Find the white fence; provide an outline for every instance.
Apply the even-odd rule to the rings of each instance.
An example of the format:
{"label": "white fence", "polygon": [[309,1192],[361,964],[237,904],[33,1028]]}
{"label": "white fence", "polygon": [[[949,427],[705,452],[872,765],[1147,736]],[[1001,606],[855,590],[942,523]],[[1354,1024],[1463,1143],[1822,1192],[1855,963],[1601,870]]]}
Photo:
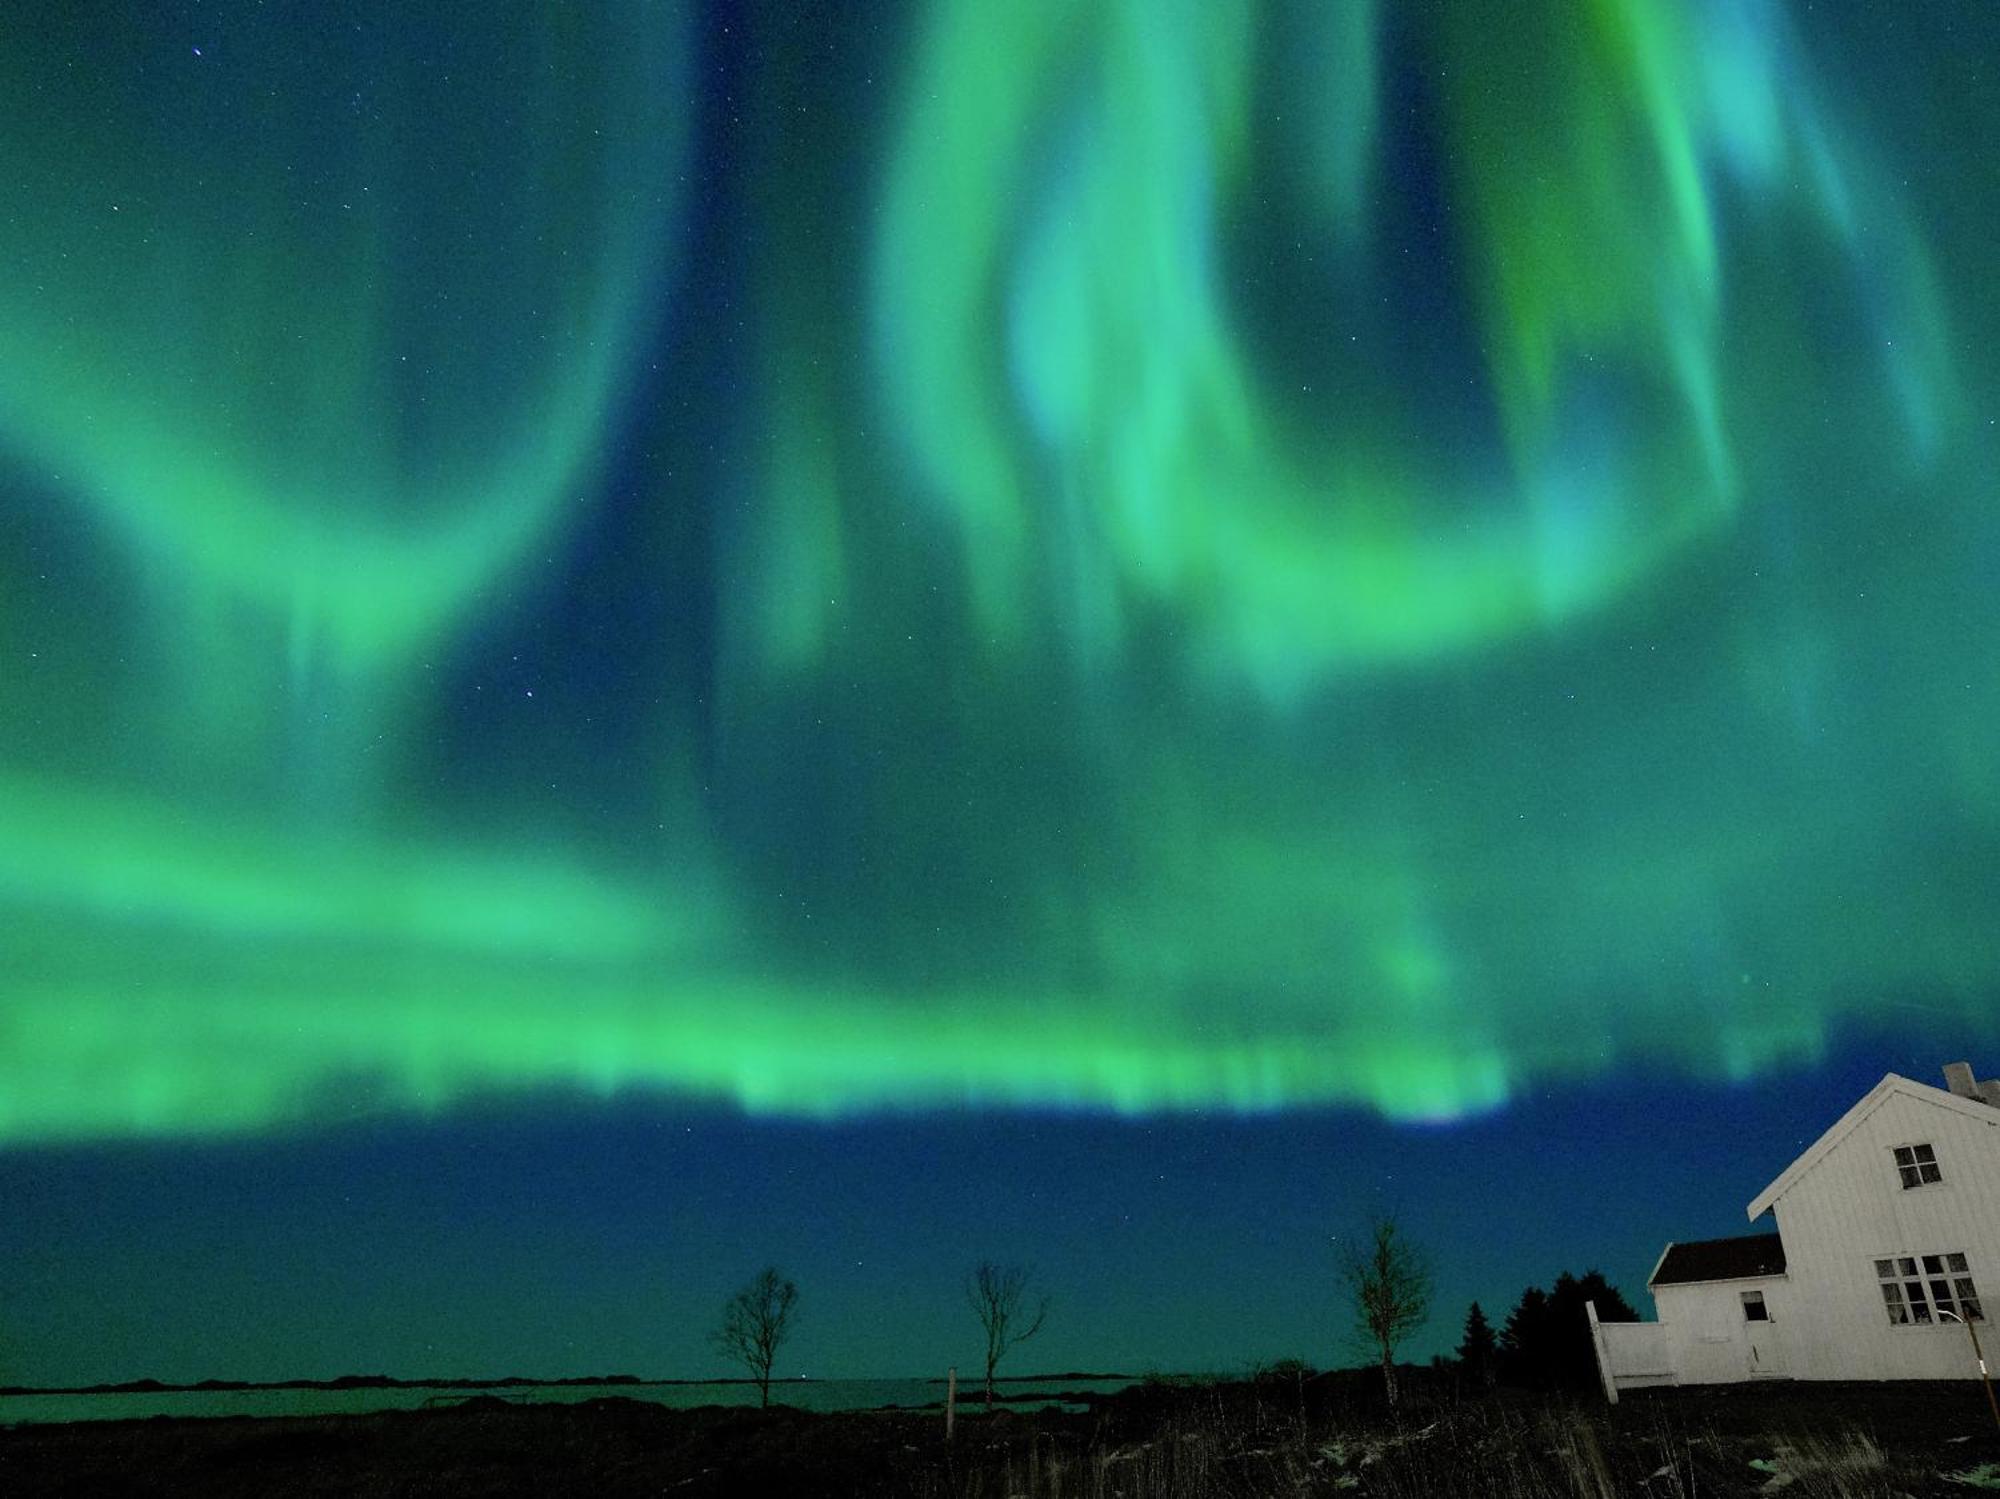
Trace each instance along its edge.
{"label": "white fence", "polygon": [[1665,1325],[1657,1322],[1626,1322],[1602,1323],[1598,1318],[1594,1303],[1587,1305],[1601,1380],[1607,1399],[1616,1404],[1619,1390],[1675,1383],[1677,1378],[1674,1356]]}

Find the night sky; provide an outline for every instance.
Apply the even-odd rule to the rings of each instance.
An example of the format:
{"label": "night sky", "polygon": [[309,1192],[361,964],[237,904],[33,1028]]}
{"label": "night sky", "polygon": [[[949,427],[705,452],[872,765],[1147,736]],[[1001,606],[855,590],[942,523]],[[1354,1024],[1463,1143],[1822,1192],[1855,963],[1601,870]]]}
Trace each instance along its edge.
{"label": "night sky", "polygon": [[1328,1240],[1392,1209],[1438,1262],[1440,1309],[1416,1354],[1448,1348],[1474,1295],[1498,1316],[1529,1281],[1600,1265],[1634,1298],[1664,1242],[1743,1230],[1742,1205],[1883,1072],[2000,1064],[2000,15],[1987,0],[1140,0],[358,5],[26,0],[0,15],[0,1380],[720,1371],[703,1338],[725,1294],[770,1260],[801,1282],[801,1327],[777,1372],[893,1376],[971,1363],[978,1332],[958,1287],[981,1257],[1033,1262],[1057,1307],[1021,1367],[1197,1370],[1347,1356]]}

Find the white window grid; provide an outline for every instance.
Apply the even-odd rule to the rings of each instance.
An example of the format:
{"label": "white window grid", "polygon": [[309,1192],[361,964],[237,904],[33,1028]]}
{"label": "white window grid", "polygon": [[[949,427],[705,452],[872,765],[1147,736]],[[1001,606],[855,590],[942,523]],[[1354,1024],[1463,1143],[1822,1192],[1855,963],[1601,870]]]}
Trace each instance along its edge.
{"label": "white window grid", "polygon": [[1873,1261],[1888,1320],[1893,1326],[1933,1325],[1945,1312],[1968,1322],[1985,1320],[1978,1291],[1969,1271],[1967,1256],[1960,1251],[1930,1254],[1882,1256]]}

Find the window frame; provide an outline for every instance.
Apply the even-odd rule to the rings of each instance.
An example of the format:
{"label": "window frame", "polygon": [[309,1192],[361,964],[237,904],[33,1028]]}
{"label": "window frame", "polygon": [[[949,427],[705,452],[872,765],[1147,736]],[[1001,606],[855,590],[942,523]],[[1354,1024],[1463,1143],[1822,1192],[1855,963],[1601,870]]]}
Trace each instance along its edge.
{"label": "window frame", "polygon": [[1934,1143],[1930,1141],[1910,1141],[1890,1147],[1893,1166],[1898,1175],[1902,1190],[1906,1191],[1943,1183],[1941,1165],[1937,1159]]}
{"label": "window frame", "polygon": [[1982,1297],[1970,1268],[1968,1252],[1939,1250],[1934,1252],[1872,1254],[1868,1258],[1885,1314],[1891,1327],[1932,1327],[1946,1325],[1944,1313],[1967,1323],[1986,1322]]}

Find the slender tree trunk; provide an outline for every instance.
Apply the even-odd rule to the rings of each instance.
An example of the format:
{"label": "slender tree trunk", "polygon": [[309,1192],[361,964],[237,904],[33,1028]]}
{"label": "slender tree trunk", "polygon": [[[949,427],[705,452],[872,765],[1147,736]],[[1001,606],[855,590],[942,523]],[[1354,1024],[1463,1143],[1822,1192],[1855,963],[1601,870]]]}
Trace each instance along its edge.
{"label": "slender tree trunk", "polygon": [[1382,1355],[1382,1367],[1388,1404],[1392,1410],[1396,1408],[1398,1399],[1397,1379],[1390,1345],[1385,1340],[1381,1343]]}
{"label": "slender tree trunk", "polygon": [[995,1360],[989,1357],[986,1365],[985,1386],[985,1404],[989,1412],[995,1399],[994,1378]]}
{"label": "slender tree trunk", "polygon": [[761,1373],[759,1378],[761,1401],[762,1408],[768,1409],[769,1403],[769,1390],[770,1376],[769,1369],[765,1368]]}

